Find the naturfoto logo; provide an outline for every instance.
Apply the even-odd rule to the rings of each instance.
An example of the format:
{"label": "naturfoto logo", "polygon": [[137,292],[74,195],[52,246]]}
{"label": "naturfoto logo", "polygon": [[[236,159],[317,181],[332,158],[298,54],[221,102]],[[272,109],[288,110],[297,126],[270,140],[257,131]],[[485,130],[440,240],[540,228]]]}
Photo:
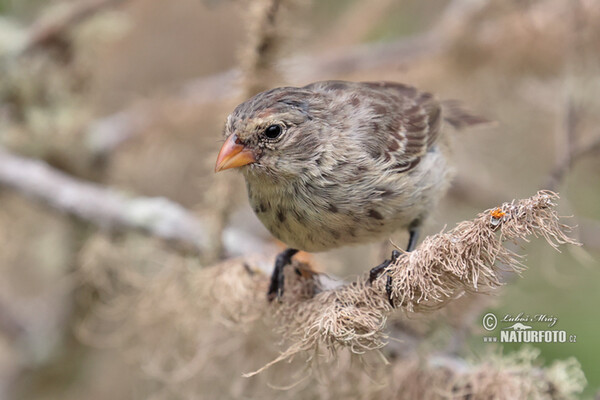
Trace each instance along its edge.
{"label": "naturfoto logo", "polygon": [[499,320],[494,313],[488,313],[484,315],[482,322],[484,329],[490,332],[495,331],[500,323],[506,326],[501,325],[497,336],[484,336],[484,342],[517,343],[563,343],[568,342],[572,343],[576,342],[576,335],[570,334],[569,336],[565,330],[548,329],[553,327],[558,323],[558,318],[552,315],[544,314],[536,314],[532,315],[521,313],[516,315],[506,314]]}

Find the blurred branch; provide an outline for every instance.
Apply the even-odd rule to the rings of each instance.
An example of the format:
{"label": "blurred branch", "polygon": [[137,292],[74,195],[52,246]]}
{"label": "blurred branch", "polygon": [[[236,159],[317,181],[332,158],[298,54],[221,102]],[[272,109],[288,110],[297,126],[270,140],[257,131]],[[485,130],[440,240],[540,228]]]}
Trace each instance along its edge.
{"label": "blurred branch", "polygon": [[[279,80],[280,74],[277,68],[277,60],[281,59],[282,50],[289,46],[289,31],[299,23],[297,18],[293,21],[285,21],[286,15],[295,4],[295,0],[256,0],[246,3],[248,9],[244,14],[247,27],[247,32],[245,45],[239,59],[240,68],[242,72],[242,79],[239,90],[241,101],[271,87]],[[225,232],[229,220],[236,204],[235,187],[230,174],[215,180],[207,191],[216,199],[220,199],[215,205],[213,212],[213,228],[214,237],[222,239],[215,241],[215,253],[221,255],[228,252],[225,246]]]}
{"label": "blurred branch", "polygon": [[[340,338],[340,324],[360,326],[364,319],[353,320],[356,315],[367,316],[372,303],[351,295],[366,286],[359,282],[314,294],[312,280],[298,276],[291,267],[286,270],[286,292],[282,303],[267,303],[265,294],[269,276],[254,271],[260,261],[249,256],[226,260],[210,268],[192,268],[173,260],[158,276],[148,277],[128,262],[130,269],[115,267],[132,255],[125,245],[106,244],[101,239],[88,248],[83,265],[84,277],[98,287],[104,301],[93,315],[82,322],[77,331],[81,339],[94,346],[117,346],[119,354],[127,354],[144,372],[144,379],[154,379],[166,392],[175,387],[181,397],[194,398],[229,372],[234,378],[278,355],[276,344],[281,342],[281,335],[294,343],[306,344],[319,335],[324,345],[299,354],[295,362],[269,369],[251,379],[236,381],[237,392],[227,392],[231,378],[210,397],[221,398],[225,392],[238,399],[238,393],[251,393],[253,387],[300,379],[297,375],[316,378],[288,390],[277,392],[285,398],[366,398],[404,398],[408,399],[469,398],[477,399],[504,398],[571,399],[585,387],[585,378],[577,361],[572,358],[541,368],[538,350],[526,347],[516,353],[503,354],[495,347],[474,359],[464,358],[448,351],[439,351],[439,338],[422,338],[420,342],[399,340],[394,343],[407,349],[384,363],[377,351],[368,351],[359,359],[349,351],[331,351],[335,345],[360,353],[363,348],[351,346],[358,341],[369,341],[370,331],[358,330]],[[301,338],[288,336],[290,325],[305,334]],[[115,282],[132,282],[132,272],[142,279],[135,284],[115,285]],[[308,324],[320,316],[330,316],[321,324]],[[435,281],[435,275],[420,276],[426,280]],[[172,343],[187,343],[182,351]],[[372,308],[374,320],[380,311]],[[302,267],[296,260],[293,266]],[[385,329],[385,319],[380,328]]]}
{"label": "blurred branch", "polygon": [[290,6],[291,0],[255,0],[248,4],[250,8],[247,14],[248,28],[248,37],[245,50],[240,60],[244,78],[244,98],[250,97],[269,88],[270,84],[275,81],[278,74],[276,63],[284,43],[284,34],[287,29],[281,26],[282,8]]}
{"label": "blurred branch", "polygon": [[576,162],[596,152],[600,152],[600,134],[584,142],[578,144],[570,143],[567,156],[558,158],[543,187],[550,189],[550,190],[555,189],[561,184],[566,174]]}
{"label": "blurred branch", "polygon": [[[94,153],[100,156],[108,154],[120,145],[148,129],[162,114],[159,110],[163,109],[165,104],[181,110],[195,108],[209,103],[240,98],[243,93],[238,83],[243,75],[239,69],[233,69],[225,72],[194,80],[185,85],[170,98],[139,103],[117,113],[97,119],[90,124],[85,136]],[[319,56],[297,57],[283,61],[281,70],[286,71],[286,79],[292,83],[303,83],[354,72],[413,61],[421,57],[437,54],[443,46],[428,34],[390,43],[363,45],[337,52],[328,52]]]}
{"label": "blurred branch", "polygon": [[59,13],[52,13],[43,15],[31,25],[25,43],[18,54],[24,54],[36,49],[62,40],[67,33],[79,24],[94,15],[98,12],[126,1],[127,0],[77,0],[79,1],[69,3],[69,5],[61,8]]}
{"label": "blurred branch", "polygon": [[10,303],[11,299],[0,297],[0,334],[6,335],[9,339],[13,340],[17,338],[24,333],[25,329],[26,330],[19,318],[18,319],[11,307],[9,307],[5,304]]}
{"label": "blurred branch", "polygon": [[[555,160],[553,165],[540,188],[554,191],[558,190],[566,175],[578,161],[600,151],[600,133],[585,135],[578,134],[579,118],[580,111],[575,107],[571,98],[566,101],[563,128],[557,131]],[[489,185],[482,184],[459,174],[454,180],[449,192],[450,195],[468,202],[474,205],[487,207],[499,201],[507,199],[505,195]],[[588,139],[578,141],[578,136],[586,136]],[[587,243],[587,239],[583,239]]]}
{"label": "blurred branch", "polygon": [[141,231],[150,235],[185,245],[201,252],[209,250],[209,240],[206,228],[192,215],[181,206],[164,198],[129,197],[114,190],[98,185],[78,180],[52,168],[43,162],[28,159],[12,154],[0,149],[0,185],[12,188],[26,196],[65,213],[94,224],[103,229],[111,230],[130,229]]}
{"label": "blurred branch", "polygon": [[[312,81],[337,77],[355,72],[400,65],[428,57],[436,56],[451,45],[458,20],[465,22],[480,7],[459,7],[458,5],[472,2],[454,1],[442,18],[442,22],[431,31],[387,43],[376,43],[361,45],[335,51],[329,50],[316,55],[291,57],[269,67],[285,74],[284,79],[291,84],[305,84]],[[177,109],[192,109],[209,103],[240,98],[245,93],[238,83],[244,75],[239,69],[232,69],[225,72],[197,79],[185,84],[179,91],[168,98],[135,104],[125,110],[93,121],[85,134],[95,153],[100,156],[108,154],[121,144],[141,133],[155,122],[162,115],[159,111],[167,104]],[[264,33],[255,39],[262,48],[271,36]],[[245,72],[255,70],[265,62],[253,58],[255,66],[244,66]],[[267,12],[264,17],[268,19],[271,13]],[[246,92],[250,93],[254,90],[250,88]],[[276,62],[270,57],[270,62]]]}
{"label": "blurred branch", "polygon": [[557,190],[572,162],[572,153],[575,141],[577,136],[576,133],[579,117],[579,113],[574,104],[572,96],[568,95],[565,104],[565,110],[562,129],[556,131],[556,149],[555,164],[546,181],[545,187],[551,190]]}
{"label": "blurred branch", "polygon": [[[351,283],[324,288],[314,281],[325,275],[305,274],[307,266],[295,259],[293,263],[302,273],[286,268],[286,290],[280,303],[267,303],[265,294],[269,279],[268,274],[257,273],[266,265],[273,265],[270,257],[251,255],[227,260],[208,268],[193,268],[174,260],[167,262],[159,275],[149,278],[128,262],[131,252],[125,246],[105,245],[101,240],[91,246],[83,264],[83,276],[98,287],[105,301],[103,309],[84,321],[78,330],[80,338],[91,344],[117,346],[138,358],[145,372],[166,385],[188,386],[190,393],[198,393],[196,383],[214,379],[210,373],[222,360],[235,358],[234,374],[262,365],[273,351],[272,344],[284,339],[291,345],[270,365],[297,355],[303,371],[339,385],[367,375],[360,373],[345,379],[339,374],[352,373],[352,368],[336,368],[351,353],[378,355],[376,351],[388,342],[388,316],[398,311],[389,305],[385,275],[369,286],[366,275]],[[502,243],[541,235],[552,245],[574,242],[564,235],[555,207],[556,194],[541,192],[528,199],[516,200],[485,212],[449,231],[428,237],[414,252],[403,254],[387,271],[392,278],[392,290],[395,305],[412,316],[456,303],[465,292],[488,293],[500,285],[499,276],[506,271],[524,269],[519,256],[504,247]],[[369,368],[379,368],[386,380],[381,386],[391,394],[380,398],[397,397],[400,391],[410,398],[421,398],[424,392],[437,399],[440,393],[450,393],[454,396],[527,398],[538,389],[544,393],[552,386],[553,393],[567,394],[581,391],[585,384],[580,367],[574,359],[568,365],[542,368],[534,360],[540,354],[536,352],[528,357],[497,354],[472,362],[447,351],[421,346],[422,341],[397,342],[407,351],[397,353],[391,364],[375,363]],[[254,385],[262,379],[273,382],[272,375],[282,371],[277,367],[266,371],[260,375],[239,385]],[[341,391],[330,398],[344,398],[343,393],[357,393],[363,385],[358,385],[355,391]],[[176,330],[147,330],[156,326],[181,326]],[[184,353],[174,348],[173,343],[187,343]],[[132,268],[121,268],[115,260],[124,261]],[[134,276],[146,276],[139,282]],[[372,391],[365,383],[365,393]],[[277,336],[272,336],[271,328],[275,329]],[[554,378],[560,372],[560,381]]]}
{"label": "blurred branch", "polygon": [[141,133],[149,127],[163,114],[159,111],[167,104],[177,109],[193,109],[208,103],[233,99],[248,95],[259,89],[250,87],[244,90],[238,83],[244,79],[251,81],[247,74],[264,69],[272,72],[276,70],[284,74],[283,78],[290,84],[303,84],[322,79],[329,79],[356,72],[388,67],[394,67],[435,56],[450,48],[461,29],[465,29],[470,18],[485,6],[489,1],[454,0],[450,2],[439,21],[430,31],[403,38],[394,42],[364,44],[338,50],[328,50],[312,56],[298,56],[285,59],[276,65],[277,39],[279,34],[275,30],[275,22],[282,0],[262,1],[260,9],[256,11],[263,17],[258,19],[268,21],[267,27],[256,25],[253,38],[250,42],[252,55],[242,69],[232,69],[224,72],[190,81],[168,98],[137,103],[115,114],[100,118],[90,124],[85,137],[96,155],[100,157],[106,156],[121,144]]}
{"label": "blurred branch", "polygon": [[[577,109],[571,97],[568,97],[565,106],[565,114],[563,128],[557,132],[557,137],[556,144],[557,150],[554,164],[551,170],[545,179],[545,182],[542,187],[549,190],[557,190],[563,182],[566,176],[575,164],[582,159],[594,153],[600,152],[600,132],[593,135],[585,135],[589,138],[578,143],[578,137],[579,118],[581,110]],[[579,234],[579,239],[586,248],[600,248],[598,237],[599,230],[597,221],[584,221],[578,218]]]}

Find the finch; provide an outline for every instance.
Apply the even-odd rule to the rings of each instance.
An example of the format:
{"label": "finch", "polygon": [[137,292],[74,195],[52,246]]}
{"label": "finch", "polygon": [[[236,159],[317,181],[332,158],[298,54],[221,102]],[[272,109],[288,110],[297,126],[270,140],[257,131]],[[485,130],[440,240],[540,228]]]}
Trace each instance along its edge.
{"label": "finch", "polygon": [[[217,158],[215,172],[237,167],[244,174],[250,204],[259,219],[272,234],[289,247],[277,257],[268,294],[269,300],[283,295],[283,269],[297,251],[318,252],[344,246],[383,240],[399,229],[408,229],[410,236],[407,251],[411,251],[416,243],[420,226],[448,188],[454,171],[448,163],[449,143],[444,129],[445,123],[457,126],[484,121],[467,115],[446,115],[443,105],[430,94],[400,83],[376,82],[321,81],[302,87],[282,87],[263,92],[238,105],[228,117],[224,131],[225,141]],[[372,269],[370,280],[374,279],[392,260]]]}

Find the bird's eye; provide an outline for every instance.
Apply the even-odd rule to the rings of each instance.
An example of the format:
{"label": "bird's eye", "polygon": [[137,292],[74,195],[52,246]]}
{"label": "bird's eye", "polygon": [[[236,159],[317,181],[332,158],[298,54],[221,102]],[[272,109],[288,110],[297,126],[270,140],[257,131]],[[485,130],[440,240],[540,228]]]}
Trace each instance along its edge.
{"label": "bird's eye", "polygon": [[265,136],[270,139],[274,139],[278,137],[282,134],[283,130],[281,126],[277,124],[274,124],[267,127],[264,132]]}

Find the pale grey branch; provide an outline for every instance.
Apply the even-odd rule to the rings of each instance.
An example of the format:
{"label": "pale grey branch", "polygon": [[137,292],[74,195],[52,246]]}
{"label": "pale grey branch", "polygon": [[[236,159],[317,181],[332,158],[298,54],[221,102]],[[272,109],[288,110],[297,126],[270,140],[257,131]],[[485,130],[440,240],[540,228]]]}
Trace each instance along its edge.
{"label": "pale grey branch", "polygon": [[11,154],[0,148],[0,185],[10,187],[28,197],[41,202],[51,207],[107,230],[135,229],[160,238],[190,246],[200,252],[206,251],[209,247],[209,236],[203,224],[180,205],[164,198],[131,197],[112,189],[79,180],[54,169],[45,163]]}
{"label": "pale grey branch", "polygon": [[[122,143],[139,134],[149,127],[162,114],[156,111],[165,102],[169,104],[179,104],[183,107],[200,106],[213,102],[231,99],[241,96],[242,90],[238,84],[242,75],[237,68],[225,72],[193,80],[185,85],[169,99],[136,104],[125,110],[99,119],[91,123],[86,133],[87,142],[91,144],[91,150],[98,155],[108,154]],[[446,47],[438,33],[429,33],[389,43],[363,45],[323,55],[296,57],[282,61],[280,71],[286,71],[286,80],[291,84],[302,84],[351,73],[393,65],[399,65],[423,57],[436,55]]]}
{"label": "pale grey branch", "polygon": [[[450,47],[462,26],[487,3],[487,1],[453,0],[448,6],[438,22],[431,31],[410,36],[393,42],[385,43],[366,44],[315,55],[297,56],[282,60],[277,70],[285,74],[284,79],[291,84],[306,84],[313,81],[329,79],[356,72],[401,65],[428,57],[434,57]],[[237,98],[243,93],[239,83],[242,78],[242,72],[238,69],[232,69],[224,72],[190,81],[167,99],[136,104],[118,113],[101,118],[92,123],[86,133],[88,142],[93,144],[92,151],[99,156],[107,154],[124,142],[141,133],[154,122],[160,113],[155,112],[164,102],[184,106],[199,106],[213,102]]]}

